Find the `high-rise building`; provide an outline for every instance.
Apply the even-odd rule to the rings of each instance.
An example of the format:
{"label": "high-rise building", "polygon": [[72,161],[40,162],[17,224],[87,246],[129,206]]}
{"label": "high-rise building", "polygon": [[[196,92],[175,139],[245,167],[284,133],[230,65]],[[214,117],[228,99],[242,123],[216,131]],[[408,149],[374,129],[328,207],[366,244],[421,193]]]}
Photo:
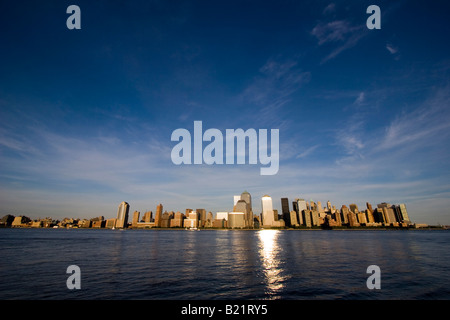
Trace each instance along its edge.
{"label": "high-rise building", "polygon": [[341,216],[342,220],[341,218],[343,224],[347,224],[349,223],[348,216],[349,212],[350,212],[347,206],[346,205],[342,205],[340,212],[341,212]]}
{"label": "high-rise building", "polygon": [[162,213],[163,208],[162,204],[159,204],[157,207],[155,217],[155,227],[161,227],[162,217],[163,211]]}
{"label": "high-rise building", "polygon": [[251,194],[246,191],[245,191],[241,194],[240,199],[240,200],[244,200],[247,204],[248,205],[247,212],[252,212],[252,207]]}
{"label": "high-rise building", "polygon": [[123,200],[118,207],[118,211],[117,216],[115,227],[118,228],[123,228],[127,227],[128,222],[129,204]]}
{"label": "high-rise building", "polygon": [[244,191],[241,195],[237,196],[235,194],[234,199],[234,203],[233,212],[244,212],[244,215],[245,227],[249,228],[253,228],[253,216],[252,207],[251,194],[246,191]]}
{"label": "high-rise building", "polygon": [[292,227],[299,226],[297,215],[297,212],[294,210],[293,209],[290,213],[290,223]]}
{"label": "high-rise building", "polygon": [[215,219],[220,220],[228,220],[228,212],[217,212],[216,215]]}
{"label": "high-rise building", "polygon": [[350,204],[349,207],[350,207],[350,211],[351,211],[356,214],[359,213],[358,206],[355,204]]}
{"label": "high-rise building", "polygon": [[274,213],[272,203],[272,199],[269,195],[264,195],[262,198],[262,225],[265,226],[273,226],[275,221],[274,217]]}
{"label": "high-rise building", "polygon": [[183,225],[184,215],[179,211],[175,213],[174,218],[170,220],[170,227],[183,227]]}
{"label": "high-rise building", "polygon": [[204,226],[206,222],[206,209],[196,209],[196,211],[198,215],[199,223],[199,227],[204,227]]}
{"label": "high-rise building", "polygon": [[138,211],[134,211],[133,216],[132,223],[132,227],[136,227],[139,222],[139,220],[140,212]]}
{"label": "high-rise building", "polygon": [[238,200],[238,201],[234,207],[233,213],[234,212],[241,212],[245,214],[245,215],[247,214],[248,206],[246,201],[244,200]]}
{"label": "high-rise building", "polygon": [[281,198],[282,211],[282,215],[283,219],[285,222],[286,226],[290,226],[291,224],[291,217],[290,213],[289,206],[288,198]]}
{"label": "high-rise building", "polygon": [[302,211],[303,225],[310,227],[312,226],[311,215],[312,210],[304,210]]}
{"label": "high-rise building", "polygon": [[[319,212],[315,210],[311,210],[311,222],[312,226],[318,226],[320,225],[319,220]],[[323,211],[323,208],[322,209]]]}
{"label": "high-rise building", "polygon": [[143,222],[148,223],[150,223],[152,221],[152,217],[153,213],[152,211],[148,211],[144,213]]}
{"label": "high-rise building", "polygon": [[305,200],[303,199],[297,199],[297,205],[299,221],[297,222],[301,225],[305,225],[304,211],[308,210],[307,204]]}
{"label": "high-rise building", "polygon": [[184,227],[187,228],[197,228],[198,226],[198,215],[196,211],[190,211],[189,214],[185,215],[188,217],[185,219],[184,220]]}
{"label": "high-rise building", "polygon": [[402,221],[400,222],[405,222],[410,223],[410,219],[408,214],[407,212],[406,205],[403,203],[399,205],[401,217]]}
{"label": "high-rise building", "polygon": [[230,212],[228,215],[228,227],[231,228],[244,228],[245,226],[245,218],[244,220],[245,215],[244,212]]}

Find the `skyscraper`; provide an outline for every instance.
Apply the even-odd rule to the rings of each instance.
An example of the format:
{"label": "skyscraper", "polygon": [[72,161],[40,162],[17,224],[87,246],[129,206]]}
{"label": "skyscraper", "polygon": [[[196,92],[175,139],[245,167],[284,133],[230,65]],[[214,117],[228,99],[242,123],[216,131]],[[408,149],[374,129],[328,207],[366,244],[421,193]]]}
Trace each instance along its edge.
{"label": "skyscraper", "polygon": [[115,227],[118,228],[124,228],[127,226],[128,222],[129,204],[123,200],[118,207],[118,212]]}
{"label": "skyscraper", "polygon": [[263,221],[262,222],[263,226],[272,226],[274,223],[274,213],[272,203],[272,199],[269,195],[264,195],[262,198],[262,217]]}
{"label": "skyscraper", "polygon": [[304,212],[308,209],[307,206],[306,201],[303,199],[297,199],[298,216],[299,220],[300,221],[298,221],[300,225],[304,225],[306,222],[304,218]]}
{"label": "skyscraper", "polygon": [[162,216],[162,212],[163,208],[162,204],[159,204],[157,207],[155,217],[155,227],[161,227]]}
{"label": "skyscraper", "polygon": [[402,204],[399,205],[402,221],[402,222],[406,222],[409,223],[410,221],[409,216],[406,209],[406,205],[402,203]]}
{"label": "skyscraper", "polygon": [[282,211],[282,215],[283,219],[285,222],[286,226],[290,226],[291,224],[290,218],[291,218],[289,207],[289,205],[288,198],[281,198]]}
{"label": "skyscraper", "polygon": [[230,212],[228,215],[228,227],[233,228],[244,228],[245,226],[245,222],[244,218],[245,214],[242,212]]}
{"label": "skyscraper", "polygon": [[240,200],[244,200],[247,204],[248,206],[247,211],[250,212],[252,211],[252,207],[251,196],[247,191],[245,191],[241,194],[240,199]]}
{"label": "skyscraper", "polygon": [[233,213],[234,212],[241,212],[245,214],[243,215],[246,215],[248,211],[248,206],[246,201],[244,200],[239,200],[234,207]]}
{"label": "skyscraper", "polygon": [[234,199],[234,203],[233,212],[243,212],[244,214],[245,227],[249,228],[253,228],[253,215],[252,206],[251,195],[246,191],[244,191],[241,195],[237,196],[235,194]]}

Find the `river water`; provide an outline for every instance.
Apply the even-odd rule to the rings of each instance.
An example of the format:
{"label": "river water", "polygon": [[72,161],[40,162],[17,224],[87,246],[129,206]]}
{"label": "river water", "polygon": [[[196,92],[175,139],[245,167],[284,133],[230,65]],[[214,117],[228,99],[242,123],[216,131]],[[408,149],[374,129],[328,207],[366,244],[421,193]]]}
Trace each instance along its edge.
{"label": "river water", "polygon": [[[257,230],[253,231],[217,230],[188,231],[184,230],[125,230],[63,229],[0,229],[0,299],[23,299],[44,300],[65,299],[88,300],[138,300],[145,299],[158,300],[213,300],[217,299],[250,300],[257,299],[318,300],[396,300],[400,299],[435,300],[450,299],[450,278],[448,269],[450,265],[450,232],[443,230],[352,231],[348,230]],[[78,265],[80,289],[68,289],[67,281],[71,274],[66,271],[70,265]],[[370,265],[378,265],[380,289],[368,289],[367,280],[372,274],[366,271]]]}

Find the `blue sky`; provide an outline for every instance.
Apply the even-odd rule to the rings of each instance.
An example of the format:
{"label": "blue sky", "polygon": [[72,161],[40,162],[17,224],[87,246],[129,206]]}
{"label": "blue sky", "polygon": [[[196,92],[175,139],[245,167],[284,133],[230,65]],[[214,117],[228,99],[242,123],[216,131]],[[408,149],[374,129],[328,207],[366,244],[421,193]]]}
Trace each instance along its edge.
{"label": "blue sky", "polygon": [[[130,203],[132,211],[156,210],[157,203],[162,203],[165,210],[183,211],[187,208],[202,208],[214,212],[232,210],[234,196],[246,190],[252,194],[255,212],[259,213],[263,194],[272,196],[275,208],[281,209],[280,197],[311,199],[336,205],[355,203],[363,209],[366,203],[405,203],[413,222],[450,224],[450,85],[449,81],[450,59],[448,14],[450,6],[446,1],[57,1],[2,1],[0,8],[0,170],[0,190],[1,214],[27,215],[31,217],[115,217],[121,200]],[[171,133],[179,127],[192,131],[195,120],[202,121],[204,129],[280,129],[280,168],[275,176],[260,176],[260,165],[173,165],[170,154],[176,143],[171,141]],[[77,4],[81,10],[81,31],[66,28],[67,6]],[[381,30],[368,30],[366,8],[373,3],[381,8]]]}

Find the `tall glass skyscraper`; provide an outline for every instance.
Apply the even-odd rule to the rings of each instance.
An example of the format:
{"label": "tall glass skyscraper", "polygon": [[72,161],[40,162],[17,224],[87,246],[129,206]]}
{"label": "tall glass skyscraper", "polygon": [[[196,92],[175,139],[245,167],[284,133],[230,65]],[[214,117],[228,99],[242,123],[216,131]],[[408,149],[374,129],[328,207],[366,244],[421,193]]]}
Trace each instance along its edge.
{"label": "tall glass skyscraper", "polygon": [[263,218],[262,224],[266,226],[273,226],[274,224],[274,214],[272,202],[272,198],[270,196],[266,195],[262,197],[262,220]]}
{"label": "tall glass skyscraper", "polygon": [[127,226],[128,222],[129,204],[123,200],[118,207],[118,211],[116,223],[116,228],[124,228]]}

